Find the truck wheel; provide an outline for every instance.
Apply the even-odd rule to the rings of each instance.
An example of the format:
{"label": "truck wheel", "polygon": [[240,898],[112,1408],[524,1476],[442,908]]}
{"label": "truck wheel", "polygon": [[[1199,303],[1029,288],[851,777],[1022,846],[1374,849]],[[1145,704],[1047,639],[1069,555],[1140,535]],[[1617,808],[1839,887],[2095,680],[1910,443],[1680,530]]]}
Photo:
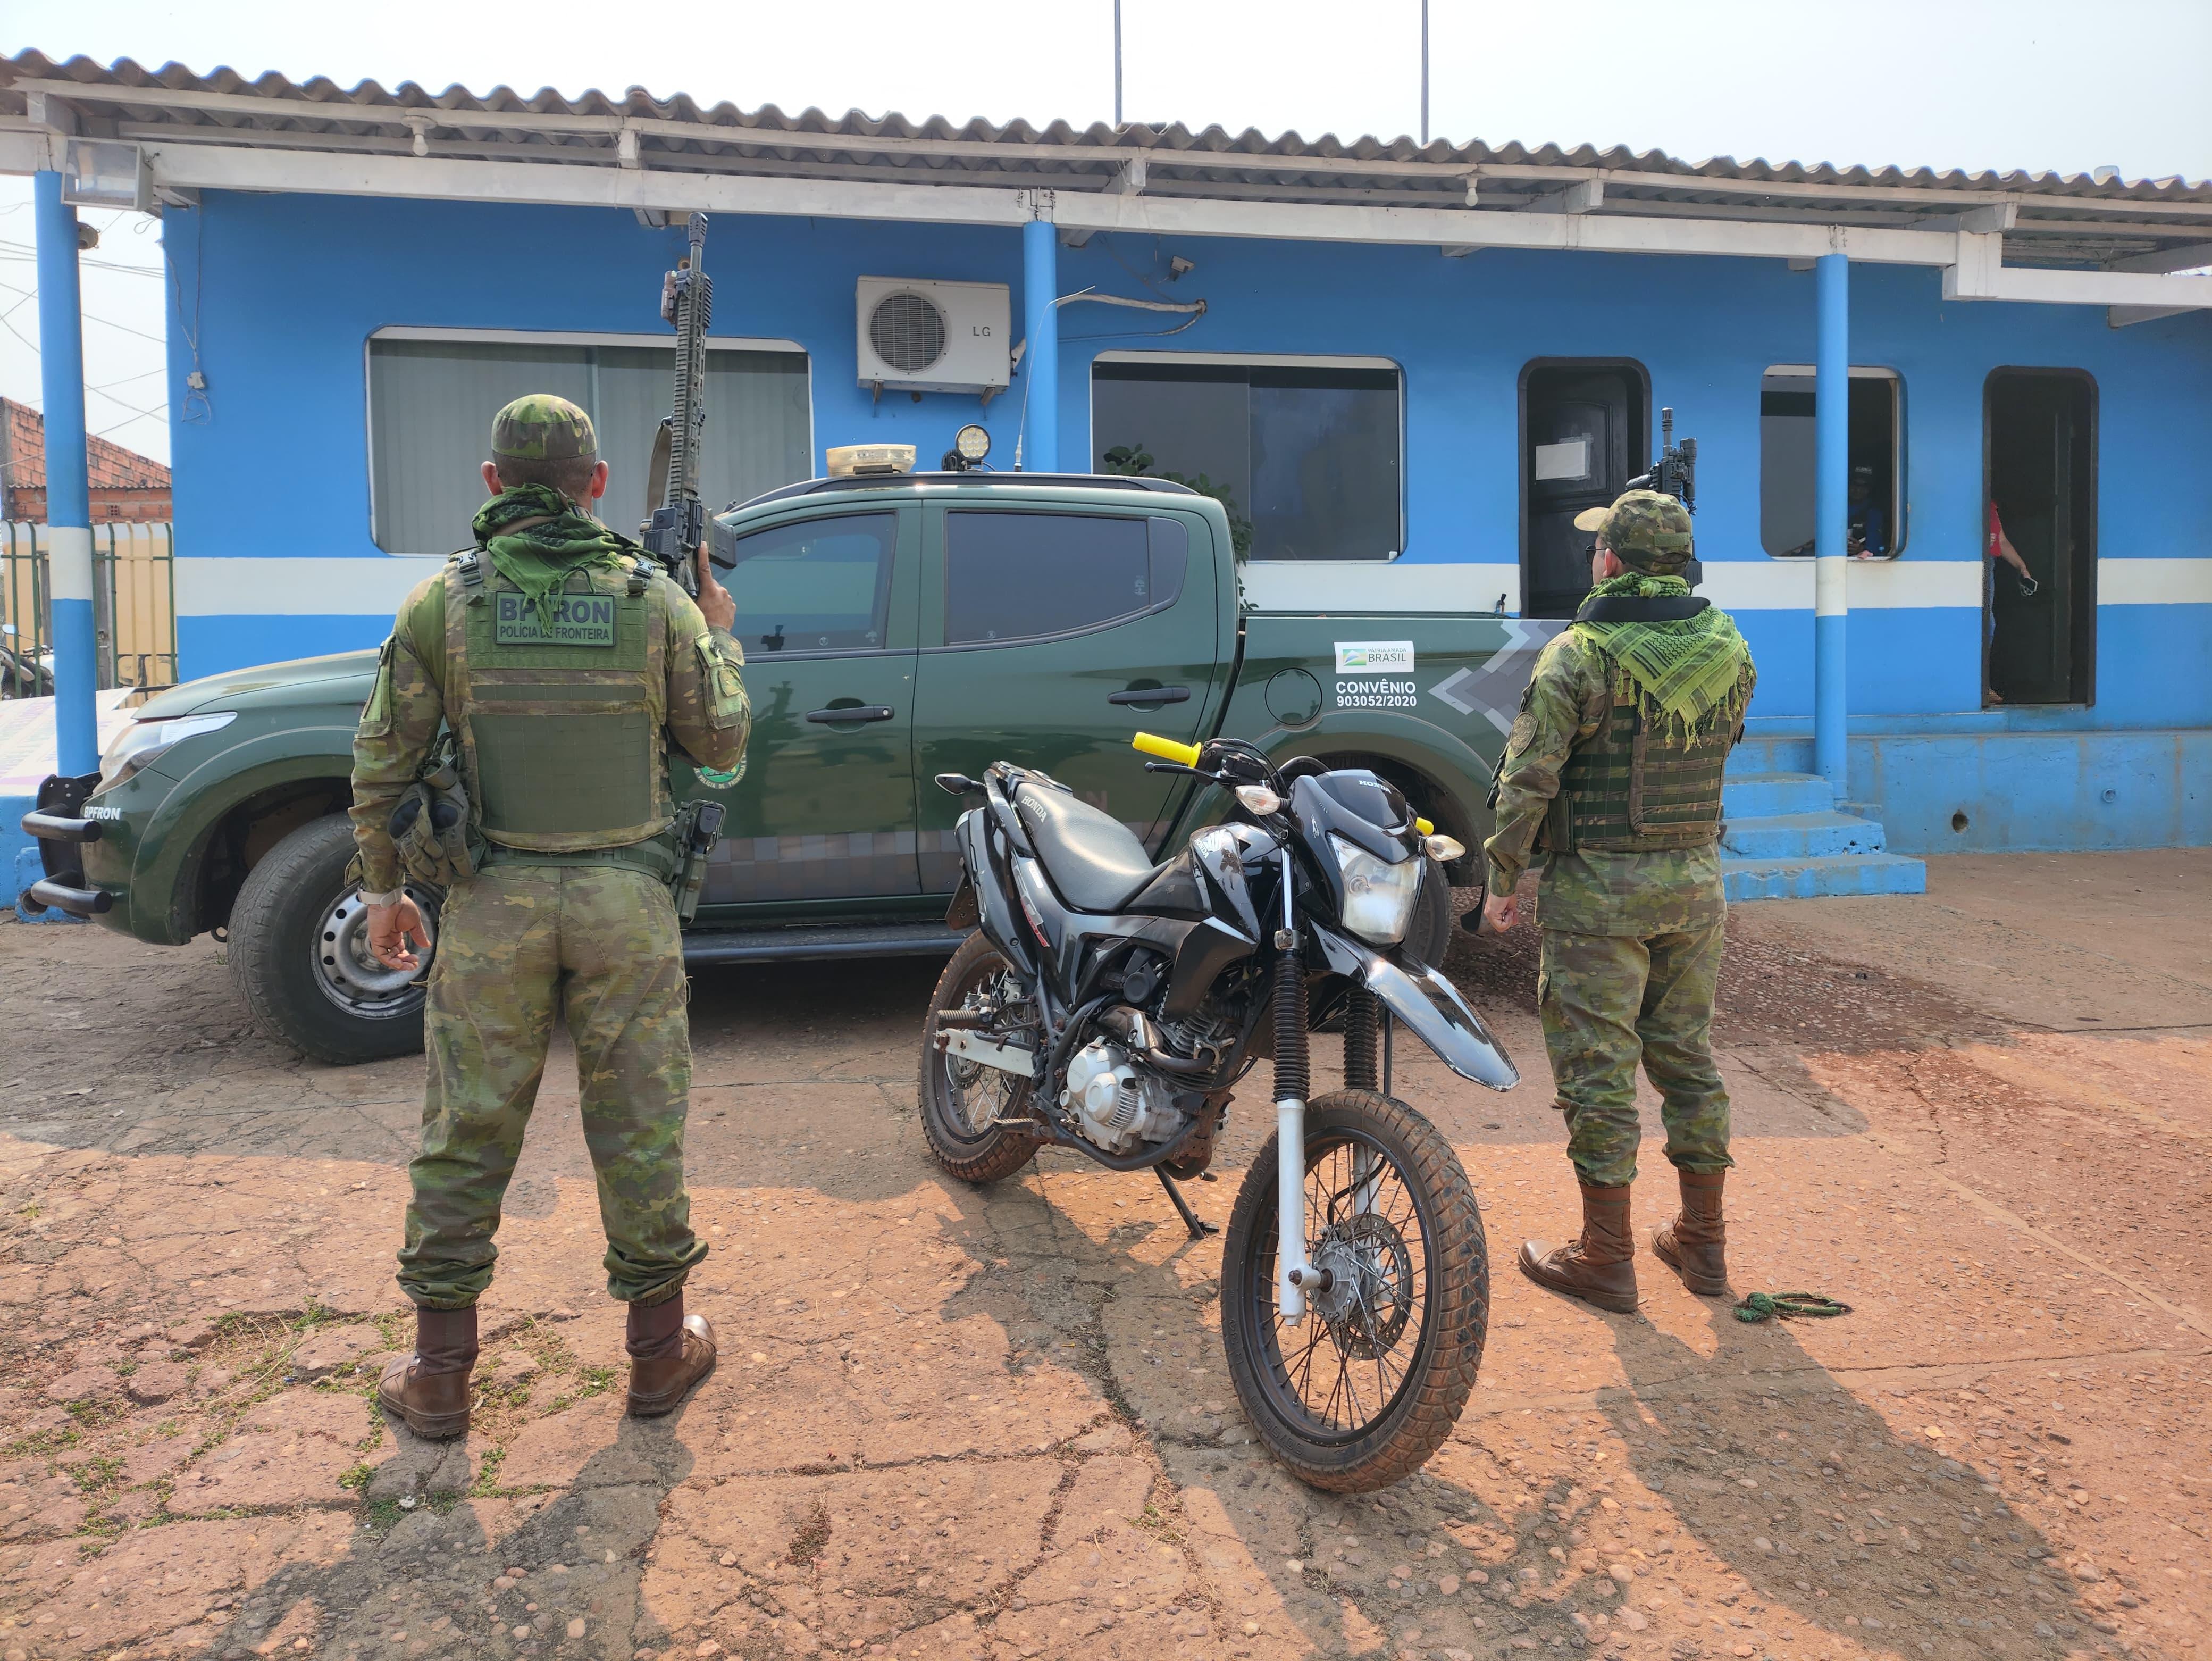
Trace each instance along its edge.
{"label": "truck wheel", "polygon": [[[346,873],[356,848],[349,818],[335,813],[303,825],[283,839],[251,869],[232,908],[228,958],[234,983],[263,1031],[319,1061],[343,1066],[418,1052],[422,1048],[425,966],[413,974],[386,969],[368,952],[365,910]],[[438,895],[410,885],[434,947]]]}
{"label": "truck wheel", "polygon": [[1402,949],[1417,961],[1431,967],[1441,967],[1449,947],[1454,920],[1451,884],[1441,862],[1424,855],[1426,862]]}

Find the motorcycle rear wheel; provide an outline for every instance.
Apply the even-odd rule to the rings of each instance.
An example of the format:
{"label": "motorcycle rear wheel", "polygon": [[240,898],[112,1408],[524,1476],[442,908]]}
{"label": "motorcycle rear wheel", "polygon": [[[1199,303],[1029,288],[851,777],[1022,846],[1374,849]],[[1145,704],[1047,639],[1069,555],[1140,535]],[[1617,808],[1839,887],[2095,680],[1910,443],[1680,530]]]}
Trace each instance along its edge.
{"label": "motorcycle rear wheel", "polygon": [[1038,1139],[993,1120],[1027,1116],[1031,1085],[976,1063],[957,1061],[939,1050],[934,1042],[940,1012],[977,1007],[985,998],[1012,986],[1012,977],[1003,958],[980,931],[971,933],[955,952],[932,995],[923,1038],[918,1109],[931,1156],[951,1176],[979,1185],[999,1181],[1019,1170],[1035,1157]]}
{"label": "motorcycle rear wheel", "polygon": [[1301,1481],[1329,1492],[1359,1493],[1380,1489],[1418,1470],[1451,1431],[1473,1388],[1486,1342],[1489,1287],[1486,1234],[1472,1186],[1448,1141],[1412,1107],[1377,1092],[1346,1089],[1312,1101],[1305,1113],[1309,1260],[1336,1275],[1336,1291],[1315,1297],[1300,1326],[1281,1322],[1277,1301],[1277,1139],[1271,1137],[1245,1175],[1224,1239],[1221,1284],[1223,1335],[1229,1372],[1248,1419],[1273,1454]]}

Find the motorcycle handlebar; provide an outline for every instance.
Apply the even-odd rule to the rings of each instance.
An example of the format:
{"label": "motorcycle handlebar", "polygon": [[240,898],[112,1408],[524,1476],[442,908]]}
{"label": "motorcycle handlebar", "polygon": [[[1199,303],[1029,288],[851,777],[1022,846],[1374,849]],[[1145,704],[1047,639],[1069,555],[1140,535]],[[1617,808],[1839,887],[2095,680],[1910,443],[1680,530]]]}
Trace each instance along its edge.
{"label": "motorcycle handlebar", "polygon": [[1133,737],[1132,745],[1136,751],[1189,767],[1195,767],[1202,755],[1202,746],[1180,743],[1164,737],[1139,732]]}

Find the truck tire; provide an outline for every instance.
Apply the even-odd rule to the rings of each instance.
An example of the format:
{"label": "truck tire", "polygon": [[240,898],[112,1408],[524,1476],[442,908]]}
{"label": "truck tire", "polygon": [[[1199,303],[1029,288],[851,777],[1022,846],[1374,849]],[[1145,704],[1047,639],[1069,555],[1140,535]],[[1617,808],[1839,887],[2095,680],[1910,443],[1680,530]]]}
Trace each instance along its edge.
{"label": "truck tire", "polygon": [[[413,976],[386,970],[367,953],[365,912],[346,873],[356,849],[350,822],[342,812],[313,821],[289,833],[252,867],[234,904],[228,926],[228,964],[234,982],[262,1031],[316,1060],[345,1066],[418,1052],[422,1049],[427,964]],[[434,946],[437,895],[410,886]]]}
{"label": "truck tire", "polygon": [[1454,922],[1452,890],[1443,864],[1425,854],[1426,863],[1404,941],[1403,950],[1417,961],[1433,968],[1441,968],[1450,945]]}

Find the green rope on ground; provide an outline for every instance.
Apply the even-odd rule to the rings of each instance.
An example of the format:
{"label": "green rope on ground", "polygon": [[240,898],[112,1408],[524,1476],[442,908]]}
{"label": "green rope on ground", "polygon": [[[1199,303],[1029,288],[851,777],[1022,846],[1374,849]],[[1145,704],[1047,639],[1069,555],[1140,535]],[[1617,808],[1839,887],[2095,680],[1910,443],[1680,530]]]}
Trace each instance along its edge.
{"label": "green rope on ground", "polygon": [[1774,1317],[1832,1317],[1851,1313],[1851,1306],[1823,1295],[1804,1292],[1753,1293],[1733,1309],[1738,1320],[1753,1324]]}

